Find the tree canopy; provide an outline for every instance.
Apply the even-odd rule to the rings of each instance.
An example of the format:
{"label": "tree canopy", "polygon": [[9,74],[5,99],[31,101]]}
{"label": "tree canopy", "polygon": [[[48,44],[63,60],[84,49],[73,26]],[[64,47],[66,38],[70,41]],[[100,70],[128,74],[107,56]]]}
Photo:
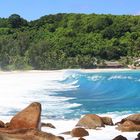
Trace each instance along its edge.
{"label": "tree canopy", "polygon": [[99,63],[103,63],[105,60],[110,61],[123,61],[125,66],[126,65],[132,62],[128,58],[140,57],[140,16],[120,15],[108,15],[86,14],[70,14],[60,13],[60,14],[44,16],[37,20],[31,21],[30,22],[24,19],[20,16],[16,14],[9,16],[9,18],[0,18],[0,65],[1,69],[11,70],[18,69],[51,69],[74,68],[94,68]]}

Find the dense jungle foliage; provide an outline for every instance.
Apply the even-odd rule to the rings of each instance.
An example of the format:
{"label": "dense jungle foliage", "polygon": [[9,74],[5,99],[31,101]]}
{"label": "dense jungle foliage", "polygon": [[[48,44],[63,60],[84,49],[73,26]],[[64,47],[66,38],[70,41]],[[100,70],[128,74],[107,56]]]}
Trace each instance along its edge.
{"label": "dense jungle foliage", "polygon": [[140,57],[140,16],[121,15],[121,16],[110,15],[84,14],[62,14],[50,15],[44,16],[37,20],[31,21],[30,22],[24,19],[17,14],[13,14],[8,18],[0,18],[0,68],[4,70],[27,69],[52,69],[75,68],[94,68],[98,64],[103,64],[105,60],[110,61],[121,61],[125,65],[131,63],[131,59],[135,57],[137,58]]}

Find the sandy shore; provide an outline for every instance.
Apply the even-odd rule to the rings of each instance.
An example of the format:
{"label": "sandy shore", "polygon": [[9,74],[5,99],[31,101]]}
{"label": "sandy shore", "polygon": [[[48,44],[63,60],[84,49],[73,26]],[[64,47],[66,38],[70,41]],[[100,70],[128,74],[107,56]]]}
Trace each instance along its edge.
{"label": "sandy shore", "polygon": [[96,72],[94,73],[103,72],[115,72],[128,71],[132,71],[132,69],[126,68],[119,68],[115,69],[80,69],[80,71],[87,72]]}
{"label": "sandy shore", "polygon": [[135,71],[133,69],[125,68],[109,69],[105,69],[107,68],[103,69],[69,69],[55,70],[25,70],[21,71],[23,70],[11,71],[0,71],[0,74],[4,74],[17,73],[47,73],[60,72],[64,72],[69,70],[73,71],[88,72],[93,72],[91,73],[96,72],[94,73],[103,72],[119,72],[123,71],[121,72],[126,71],[133,71],[131,70]]}

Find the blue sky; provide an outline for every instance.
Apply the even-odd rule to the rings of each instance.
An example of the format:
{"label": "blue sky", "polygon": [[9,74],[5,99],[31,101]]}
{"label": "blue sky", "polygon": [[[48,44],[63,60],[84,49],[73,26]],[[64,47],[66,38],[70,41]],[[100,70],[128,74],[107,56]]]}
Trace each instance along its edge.
{"label": "blue sky", "polygon": [[7,17],[14,13],[21,15],[24,18],[28,20],[32,20],[37,19],[42,16],[50,14],[61,13],[97,13],[102,14],[100,13],[107,14],[132,14],[132,15],[136,14],[140,14],[140,0],[0,0],[0,17]]}

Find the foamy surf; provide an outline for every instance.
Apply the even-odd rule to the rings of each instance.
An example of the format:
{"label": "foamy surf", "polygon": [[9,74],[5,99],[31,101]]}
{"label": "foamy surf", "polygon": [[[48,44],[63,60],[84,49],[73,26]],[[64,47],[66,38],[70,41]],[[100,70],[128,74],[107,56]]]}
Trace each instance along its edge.
{"label": "foamy surf", "polygon": [[[139,93],[140,89],[139,81],[140,77],[140,73],[131,71],[127,72],[123,71],[122,74],[119,70],[118,74],[116,71],[104,73],[104,71],[100,73],[77,70],[63,70],[59,71],[41,71],[19,72],[12,72],[0,73],[0,90],[1,88],[0,97],[0,119],[6,122],[9,121],[14,114],[24,108],[33,101],[42,103],[42,122],[49,122],[55,125],[56,129],[47,128],[43,128],[44,131],[50,132],[54,134],[59,135],[63,132],[73,129],[81,115],[91,113],[98,114],[102,116],[107,116],[112,117],[114,122],[118,122],[119,121],[130,114],[139,113],[140,105],[139,101],[140,97]],[[88,140],[110,140],[120,134],[128,138],[128,140],[133,140],[136,138],[137,132],[125,133],[116,130],[114,126],[106,126],[105,128],[101,128],[101,130],[89,130],[89,136],[84,138]],[[76,139],[66,135],[61,135],[68,139],[77,140],[77,137]]]}
{"label": "foamy surf", "polygon": [[[71,90],[76,88],[75,83],[76,82],[67,83],[67,84],[59,82],[65,79],[65,71],[39,72],[41,71],[37,72],[15,72],[1,73],[0,76],[0,90],[1,88],[0,97],[0,111],[1,115],[9,114],[12,115],[32,102],[40,102],[42,103],[43,111],[44,109],[43,116],[47,114],[54,117],[59,116],[63,118],[63,114],[66,113],[66,114],[72,112],[71,109],[72,108],[80,106],[80,104],[76,103],[72,103],[74,104],[67,102],[72,99],[74,98],[59,96],[54,96],[60,91],[66,91]],[[59,105],[59,111],[56,111],[56,109]],[[45,112],[50,112],[48,113]]]}
{"label": "foamy surf", "polygon": [[[125,137],[129,140],[134,140],[137,136],[138,132],[123,132],[116,130],[116,126],[105,126],[105,128],[100,128],[99,130],[87,129],[88,133],[89,131],[89,136],[83,137],[87,140],[94,140],[92,139],[99,140],[111,140],[116,137],[116,136],[121,135]],[[48,123],[48,122],[53,124],[54,126],[55,124],[56,129],[48,128],[43,127],[42,130],[48,132],[52,133],[56,135],[60,135],[64,137],[67,140],[76,140],[79,138],[74,138],[69,135],[64,135],[61,133],[65,132],[70,131],[74,128],[78,121],[78,119],[74,120],[44,120],[42,121]],[[102,114],[102,115],[100,113],[100,116],[106,116],[112,117],[113,121],[116,122],[120,121],[120,120],[128,115],[129,114],[125,115],[120,116],[118,113],[118,115],[112,114],[113,115],[109,114],[111,115]]]}
{"label": "foamy surf", "polygon": [[[105,128],[100,128],[99,130],[87,129],[88,133],[89,131],[89,136],[83,137],[87,140],[94,140],[92,139],[99,140],[111,140],[116,137],[116,136],[121,135],[125,137],[129,140],[134,140],[136,137],[138,133],[139,132],[122,132],[115,129],[116,126],[105,126]],[[77,123],[79,119],[71,120],[67,120],[63,119],[59,120],[45,119],[46,118],[42,119],[42,122],[48,123],[52,123],[56,128],[56,129],[44,127],[42,127],[42,131],[47,132],[64,137],[65,139],[66,140],[76,140],[79,138],[74,138],[69,135],[65,135],[61,133],[65,132],[70,131],[74,128]],[[122,115],[122,116],[115,114],[109,115],[103,114],[101,115],[100,113],[100,116],[107,116],[112,117],[113,121],[116,122],[120,121],[121,119],[126,117],[129,114],[125,115]],[[8,122],[11,118],[13,116],[1,116],[0,119],[6,121],[4,122]]]}

